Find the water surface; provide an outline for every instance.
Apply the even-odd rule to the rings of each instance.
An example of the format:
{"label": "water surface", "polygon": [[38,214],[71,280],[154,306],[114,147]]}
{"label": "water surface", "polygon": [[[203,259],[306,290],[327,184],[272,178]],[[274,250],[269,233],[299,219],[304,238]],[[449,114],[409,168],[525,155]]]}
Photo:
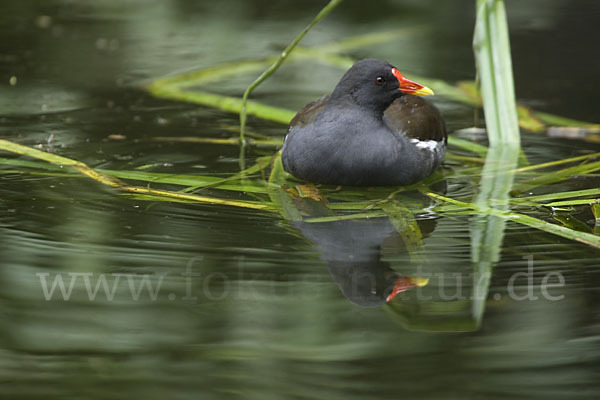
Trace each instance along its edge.
{"label": "water surface", "polygon": [[[362,398],[594,398],[598,397],[600,253],[590,247],[508,222],[499,261],[495,264],[487,297],[475,302],[471,253],[472,215],[437,218],[426,213],[415,216],[424,238],[424,249],[418,261],[387,218],[305,226],[287,221],[278,214],[210,205],[151,202],[128,197],[81,177],[51,176],[4,165],[0,166],[0,398],[30,398]],[[153,78],[180,71],[271,55],[285,46],[319,9],[321,2],[275,4],[261,1],[180,2],[83,2],[56,0],[5,3],[0,21],[0,137],[86,162],[96,168],[129,169],[156,163],[151,171],[224,176],[238,171],[238,148],[224,145],[194,145],[151,141],[156,136],[228,137],[225,127],[239,123],[235,115],[186,104],[155,99],[135,87]],[[536,109],[582,120],[598,121],[595,87],[598,61],[596,23],[600,10],[594,1],[508,2],[518,98]],[[474,78],[471,48],[473,2],[381,2],[372,6],[349,0],[307,36],[305,45],[314,45],[358,34],[424,23],[424,33],[379,46],[352,51],[349,56],[385,58],[406,72],[455,82]],[[332,88],[342,71],[309,63],[286,66],[252,96],[262,102],[296,109]],[[531,164],[600,151],[599,145],[524,132],[523,148]],[[390,305],[383,305],[381,287],[359,280],[370,273],[385,282],[404,276],[428,276],[429,285],[399,294]],[[434,98],[452,130],[473,126],[473,109],[444,98]],[[466,199],[478,192],[478,176],[450,180],[444,189],[449,197]],[[210,89],[239,96],[253,76],[241,76]],[[250,129],[281,138],[286,127],[252,118]],[[593,177],[553,186],[556,191],[598,186]],[[58,288],[48,295],[57,276],[74,285],[66,301]],[[110,293],[101,288],[92,301],[88,290],[104,278]],[[478,303],[486,307],[479,325],[472,315]],[[592,213],[584,210],[576,216],[591,226]],[[540,209],[535,216],[551,220],[549,212]],[[446,168],[460,168],[462,163],[449,160]],[[249,152],[250,164],[262,152]]]}

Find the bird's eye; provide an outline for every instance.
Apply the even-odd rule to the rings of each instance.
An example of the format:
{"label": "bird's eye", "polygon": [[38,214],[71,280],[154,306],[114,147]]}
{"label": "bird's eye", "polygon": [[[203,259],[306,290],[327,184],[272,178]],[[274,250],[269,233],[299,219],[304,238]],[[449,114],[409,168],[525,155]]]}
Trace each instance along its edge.
{"label": "bird's eye", "polygon": [[385,81],[384,81],[383,77],[380,76],[376,78],[376,84],[379,86],[383,85]]}

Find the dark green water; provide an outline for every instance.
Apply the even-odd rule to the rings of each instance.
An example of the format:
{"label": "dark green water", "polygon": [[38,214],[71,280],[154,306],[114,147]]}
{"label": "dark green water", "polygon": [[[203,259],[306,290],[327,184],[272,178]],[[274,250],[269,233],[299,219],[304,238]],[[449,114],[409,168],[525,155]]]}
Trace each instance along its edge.
{"label": "dark green water", "polygon": [[[386,219],[307,226],[291,223],[271,213],[219,206],[148,202],[125,197],[90,180],[31,174],[2,164],[0,180],[0,398],[291,399],[362,399],[366,398],[487,399],[514,398],[591,399],[600,397],[600,252],[590,247],[508,222],[502,248],[485,299],[474,301],[471,258],[472,216],[444,217],[416,216],[424,238],[425,260],[416,263]],[[271,55],[283,48],[320,8],[322,2],[209,1],[4,1],[0,18],[0,138],[49,150],[99,168],[126,169],[162,162],[151,171],[222,176],[238,171],[237,147],[162,143],[148,140],[157,136],[229,136],[222,126],[238,124],[236,115],[190,105],[158,100],[134,88],[140,82],[174,72]],[[595,1],[507,1],[518,100],[539,110],[598,122],[599,7]],[[351,52],[350,56],[386,58],[405,72],[454,82],[474,78],[471,41],[474,1],[389,1],[373,2],[347,1],[308,35],[304,44],[311,45],[415,23],[425,23],[431,30],[421,35]],[[341,72],[308,64],[285,67],[254,94],[254,99],[294,109],[331,89]],[[430,276],[430,285],[398,295],[391,306],[360,307],[381,295],[351,284],[353,275],[369,272],[383,278],[393,270],[397,276]],[[525,133],[522,144],[531,164],[600,151],[600,145]],[[452,130],[473,126],[473,110],[447,99],[434,98]],[[477,191],[478,176],[447,182],[447,196],[461,198]],[[238,96],[253,77],[238,77],[212,90]],[[286,127],[251,119],[250,129],[281,138]],[[556,191],[594,187],[600,184],[598,176],[554,186]],[[48,301],[45,295],[58,275],[73,289],[66,301],[57,287]],[[114,295],[100,289],[92,301],[89,292],[103,276]],[[478,327],[472,314],[483,304],[486,310]],[[577,217],[589,222],[592,213],[583,210]],[[106,139],[115,133],[126,137],[122,142]]]}

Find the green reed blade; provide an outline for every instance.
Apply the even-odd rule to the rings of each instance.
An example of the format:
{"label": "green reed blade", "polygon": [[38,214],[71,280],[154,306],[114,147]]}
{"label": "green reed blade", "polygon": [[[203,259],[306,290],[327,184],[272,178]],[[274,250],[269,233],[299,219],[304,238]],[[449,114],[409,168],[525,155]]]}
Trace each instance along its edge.
{"label": "green reed blade", "polygon": [[548,207],[563,207],[567,206],[588,205],[598,204],[600,203],[600,199],[581,199],[577,200],[559,201],[543,204],[543,206]]}
{"label": "green reed blade", "polygon": [[[162,142],[185,143],[206,144],[224,145],[238,145],[241,143],[239,138],[221,138],[199,137],[154,137],[150,140]],[[247,139],[247,144],[259,147],[279,147],[283,145],[283,139],[275,138],[268,139]]]}
{"label": "green reed blade", "polygon": [[600,248],[600,236],[597,236],[582,232],[578,232],[565,227],[549,223],[545,221],[523,214],[505,211],[490,207],[481,207],[476,204],[463,202],[432,192],[423,192],[428,196],[435,199],[474,210],[481,214],[491,215],[550,233],[594,247]]}
{"label": "green reed blade", "polygon": [[600,195],[600,188],[595,188],[593,189],[587,189],[581,190],[552,193],[540,195],[521,197],[513,200],[518,203],[522,201],[533,202],[555,201],[557,200],[577,197],[592,196],[596,196]]}
{"label": "green reed blade", "polygon": [[[223,110],[229,112],[240,114],[242,107],[242,99],[207,92],[197,91],[188,91],[175,87],[160,87],[158,88],[150,88],[150,93],[157,97],[193,103]],[[269,120],[286,124],[292,119],[295,114],[293,111],[281,108],[261,104],[257,102],[248,101],[246,107],[246,113],[262,119]]]}
{"label": "green reed blade", "polygon": [[476,0],[476,21],[473,45],[482,95],[489,141],[491,146],[508,143],[516,145],[520,144],[520,134],[516,109],[508,28],[505,9],[503,0]]}
{"label": "green reed blade", "polygon": [[582,161],[587,160],[592,158],[596,158],[600,157],[600,153],[591,153],[589,154],[563,159],[529,166],[520,168],[515,171],[521,173],[522,172],[540,169],[564,164],[578,161]]}
{"label": "green reed blade", "polygon": [[600,161],[586,163],[576,166],[570,167],[549,173],[540,175],[518,184],[514,186],[512,194],[515,195],[539,186],[547,185],[560,182],[570,178],[571,177],[577,175],[584,175],[595,171],[600,170]]}
{"label": "green reed blade", "polygon": [[43,160],[52,163],[72,168],[84,175],[100,183],[118,190],[135,194],[150,195],[168,199],[183,200],[216,205],[224,205],[261,210],[273,211],[273,204],[238,200],[233,200],[175,192],[159,189],[153,189],[146,187],[142,187],[130,186],[116,177],[119,175],[131,176],[135,174],[148,174],[141,171],[130,171],[126,174],[115,171],[114,175],[110,175],[100,170],[96,170],[81,162],[64,157],[0,139],[0,150],[2,150]]}

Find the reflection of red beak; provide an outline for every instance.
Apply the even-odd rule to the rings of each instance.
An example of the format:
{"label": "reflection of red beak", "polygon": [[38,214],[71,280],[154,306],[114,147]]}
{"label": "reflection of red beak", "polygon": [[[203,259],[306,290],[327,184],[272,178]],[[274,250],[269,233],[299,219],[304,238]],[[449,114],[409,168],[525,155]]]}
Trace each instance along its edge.
{"label": "reflection of red beak", "polygon": [[386,301],[386,302],[390,302],[396,295],[409,289],[416,286],[409,277],[401,277],[396,279],[392,292],[387,296]]}
{"label": "reflection of red beak", "polygon": [[392,70],[393,75],[398,79],[399,85],[398,90],[405,94],[419,95],[424,96],[431,96],[435,93],[429,88],[425,86],[415,82],[408,79],[399,71],[395,67]]}
{"label": "reflection of red beak", "polygon": [[386,297],[386,302],[390,302],[396,295],[400,293],[415,287],[420,287],[424,286],[428,284],[429,280],[428,278],[418,277],[401,277],[396,279],[392,292]]}

